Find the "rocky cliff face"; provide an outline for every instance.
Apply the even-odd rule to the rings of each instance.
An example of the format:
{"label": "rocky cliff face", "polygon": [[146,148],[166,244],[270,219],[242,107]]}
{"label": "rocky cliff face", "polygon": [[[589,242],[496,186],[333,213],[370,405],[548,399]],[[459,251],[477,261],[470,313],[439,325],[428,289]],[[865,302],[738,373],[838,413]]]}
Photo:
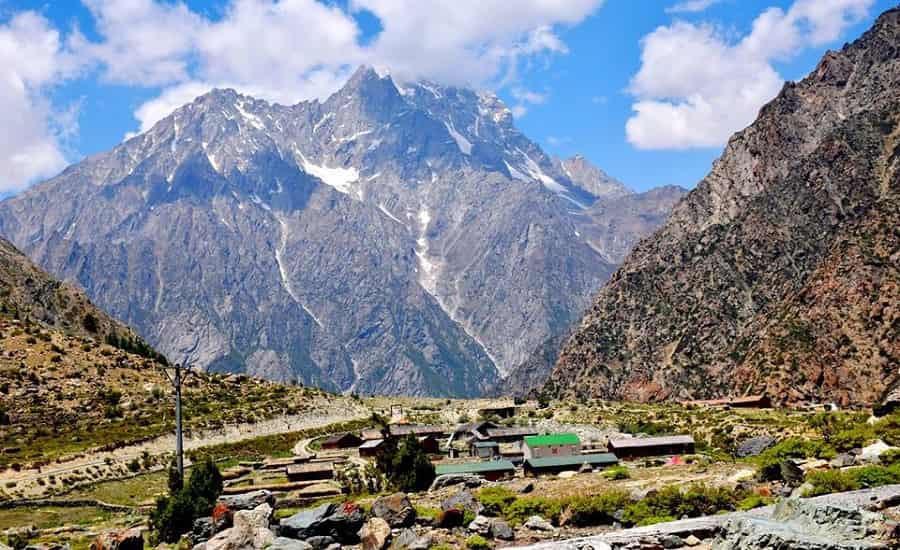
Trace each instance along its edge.
{"label": "rocky cliff face", "polygon": [[814,71],[800,83],[788,83],[751,126],[733,136],[709,175],[675,208],[666,226],[637,246],[602,291],[574,335],[568,340],[546,387],[549,392],[644,400],[693,398],[764,392],[783,402],[830,400],[843,404],[874,402],[900,373],[900,239],[900,148],[900,9],[882,14],[872,30],[839,52],[828,52]]}
{"label": "rocky cliff face", "polygon": [[218,89],[175,111],[144,134],[67,169],[63,174],[0,204],[0,230],[51,272],[82,285],[99,304],[130,323],[173,360],[186,360],[215,371],[240,371],[277,380],[296,380],[340,391],[419,394],[473,395],[481,393],[549,337],[566,331],[590,304],[590,298],[614,268],[599,228],[593,238],[591,209],[608,198],[626,196],[628,191],[582,160],[556,162],[513,126],[511,113],[494,95],[427,83],[400,83],[363,67],[331,98],[284,107]]}
{"label": "rocky cliff face", "polygon": [[[113,335],[136,343],[140,340],[131,330],[93,305],[81,289],[71,284],[60,282],[38,267],[7,240],[0,238],[0,316],[16,319],[24,323],[32,322],[74,337],[87,338],[103,342]],[[0,341],[5,336],[0,333]]]}

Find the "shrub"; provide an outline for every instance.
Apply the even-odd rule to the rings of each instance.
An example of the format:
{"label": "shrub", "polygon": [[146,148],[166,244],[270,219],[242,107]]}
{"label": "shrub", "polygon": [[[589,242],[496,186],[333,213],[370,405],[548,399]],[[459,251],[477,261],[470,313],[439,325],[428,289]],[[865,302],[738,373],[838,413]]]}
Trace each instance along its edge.
{"label": "shrub", "polygon": [[407,492],[426,490],[435,478],[435,469],[428,456],[415,437],[409,436],[398,441],[393,439],[386,440],[376,458],[377,466],[385,475],[395,489]]}
{"label": "shrub", "polygon": [[506,514],[507,520],[516,524],[522,523],[532,516],[537,515],[549,520],[554,523],[558,524],[562,508],[560,501],[541,497],[525,497],[517,500],[508,506]]}
{"label": "shrub", "polygon": [[[157,499],[155,510],[151,514],[150,522],[160,541],[171,543],[178,541],[181,535],[190,531],[196,518],[207,516],[211,513],[216,500],[222,491],[223,483],[219,470],[211,459],[193,466],[188,483],[176,491],[171,492],[170,496]],[[170,474],[169,489],[177,488],[179,479],[172,479]]]}
{"label": "shrub", "polygon": [[507,488],[498,486],[483,488],[478,495],[478,499],[483,507],[483,513],[488,516],[505,516],[507,509],[512,503],[516,501],[517,496]]}
{"label": "shrub", "polygon": [[765,497],[754,494],[739,501],[736,506],[736,509],[740,511],[745,511],[764,506],[774,503],[774,499],[770,497]]}
{"label": "shrub", "polygon": [[804,492],[804,496],[815,496],[859,489],[859,484],[851,473],[837,470],[831,470],[827,471],[813,471],[806,475],[806,482],[812,486]]}
{"label": "shrub", "polygon": [[628,493],[621,491],[612,491],[589,497],[578,497],[572,500],[568,505],[565,513],[568,517],[568,523],[575,526],[610,525],[616,521],[615,515],[617,511],[624,509],[630,502]]}
{"label": "shrub", "polygon": [[98,329],[98,319],[92,313],[88,313],[83,317],[82,324],[84,329],[88,332],[92,333],[96,333]]}
{"label": "shrub", "polygon": [[639,502],[628,505],[625,509],[623,518],[626,523],[637,525],[647,525],[661,521],[665,521],[669,518],[696,517],[716,514],[723,511],[732,511],[736,509],[737,503],[748,495],[742,492],[723,487],[711,487],[701,484],[695,484],[683,491],[677,486],[669,486],[648,495]]}
{"label": "shrub", "polygon": [[891,449],[882,453],[879,458],[882,465],[887,466],[891,466],[896,464],[900,464],[900,449]]}
{"label": "shrub", "polygon": [[868,488],[900,483],[900,465],[890,466],[892,467],[878,466],[869,466],[849,470],[846,472],[850,473],[861,487]]}
{"label": "shrub", "polygon": [[490,543],[484,538],[478,535],[473,535],[466,539],[465,548],[469,550],[489,550],[491,547]]}
{"label": "shrub", "polygon": [[610,480],[620,480],[629,479],[631,476],[629,471],[627,467],[623,465],[617,465],[603,470],[602,475]]}
{"label": "shrub", "polygon": [[127,466],[130,471],[134,473],[138,472],[141,468],[141,464],[137,458],[133,458],[127,465]]}

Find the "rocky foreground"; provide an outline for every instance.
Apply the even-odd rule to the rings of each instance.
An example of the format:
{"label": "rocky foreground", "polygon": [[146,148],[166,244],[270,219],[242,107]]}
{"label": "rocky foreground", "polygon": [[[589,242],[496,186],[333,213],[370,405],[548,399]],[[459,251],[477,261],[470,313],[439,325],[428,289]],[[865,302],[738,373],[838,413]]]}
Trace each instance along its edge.
{"label": "rocky foreground", "polygon": [[572,549],[588,550],[664,548],[671,549],[684,547],[709,548],[716,550],[745,550],[766,548],[824,550],[893,548],[900,543],[900,484],[878,488],[828,495],[806,499],[787,499],[775,505],[754,510],[678,521],[613,532],[597,536],[518,547],[518,550]]}

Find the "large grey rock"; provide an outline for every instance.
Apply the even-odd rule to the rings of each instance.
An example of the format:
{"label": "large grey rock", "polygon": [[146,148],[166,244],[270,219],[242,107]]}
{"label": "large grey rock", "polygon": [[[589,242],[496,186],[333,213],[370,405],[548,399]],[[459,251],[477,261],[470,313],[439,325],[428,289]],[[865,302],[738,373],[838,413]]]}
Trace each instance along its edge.
{"label": "large grey rock", "polygon": [[374,516],[385,520],[392,528],[407,527],[413,525],[416,519],[416,512],[408,496],[404,493],[397,493],[380,497],[375,500],[372,506],[371,512]]}
{"label": "large grey rock", "polygon": [[327,503],[309,510],[305,510],[281,520],[279,530],[280,535],[286,537],[306,540],[312,544],[311,539],[315,537],[328,537],[342,544],[356,544],[359,540],[358,533],[365,522],[365,515],[359,506],[351,503],[338,504]]}
{"label": "large grey rock", "polygon": [[87,158],[48,181],[0,203],[0,231],[55,275],[78,282],[95,302],[132,325],[162,352],[201,367],[367,393],[474,395],[481,393],[549,338],[565,332],[576,321],[625,249],[657,227],[675,198],[652,197],[599,214],[590,210],[598,203],[626,199],[632,194],[580,158],[561,166],[516,128],[509,109],[493,94],[426,83],[399,84],[363,68],[330,98],[284,106],[217,89],[176,110],[145,132],[104,153]]}
{"label": "large grey rock", "polygon": [[470,531],[483,536],[489,536],[491,529],[491,518],[481,515],[477,515],[473,521],[469,523],[468,528]]}
{"label": "large grey rock", "polygon": [[497,518],[492,518],[490,522],[490,534],[493,538],[507,541],[514,540],[515,536],[514,532],[510,525],[504,520]]}
{"label": "large grey rock", "polygon": [[778,440],[774,437],[766,435],[763,435],[743,440],[737,446],[735,454],[738,457],[742,458],[758,456],[762,452],[776,444]]}
{"label": "large grey rock", "polygon": [[551,531],[554,529],[552,524],[550,522],[539,516],[530,516],[523,525],[527,528],[532,530],[541,531]]}
{"label": "large grey rock", "polygon": [[441,501],[441,510],[446,511],[452,509],[457,509],[471,512],[477,515],[482,511],[483,507],[470,491],[466,490],[462,490]]}

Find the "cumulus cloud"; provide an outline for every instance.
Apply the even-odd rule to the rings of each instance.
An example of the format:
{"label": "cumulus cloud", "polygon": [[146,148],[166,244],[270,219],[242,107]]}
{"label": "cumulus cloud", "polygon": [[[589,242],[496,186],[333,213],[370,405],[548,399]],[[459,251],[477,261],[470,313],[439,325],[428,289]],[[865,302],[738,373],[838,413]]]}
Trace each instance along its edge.
{"label": "cumulus cloud", "polygon": [[0,111],[0,170],[0,193],[18,190],[37,179],[53,175],[66,165],[63,141],[77,127],[77,103],[56,113],[45,95],[47,89],[55,83],[76,73],[80,66],[76,58],[68,52],[58,32],[41,16],[33,12],[22,12],[11,18],[6,24],[0,25],[0,103],[4,106]]}
{"label": "cumulus cloud", "polygon": [[797,0],[787,11],[777,8],[767,9],[756,18],[749,33],[736,41],[730,40],[726,32],[717,26],[706,23],[695,24],[682,21],[658,28],[642,39],[641,67],[630,83],[629,90],[637,100],[633,105],[634,115],[625,123],[628,142],[641,149],[674,149],[721,146],[734,131],[752,122],[761,106],[777,94],[784,80],[773,66],[773,62],[789,58],[805,48],[825,44],[838,39],[847,27],[865,17],[874,0]]}

